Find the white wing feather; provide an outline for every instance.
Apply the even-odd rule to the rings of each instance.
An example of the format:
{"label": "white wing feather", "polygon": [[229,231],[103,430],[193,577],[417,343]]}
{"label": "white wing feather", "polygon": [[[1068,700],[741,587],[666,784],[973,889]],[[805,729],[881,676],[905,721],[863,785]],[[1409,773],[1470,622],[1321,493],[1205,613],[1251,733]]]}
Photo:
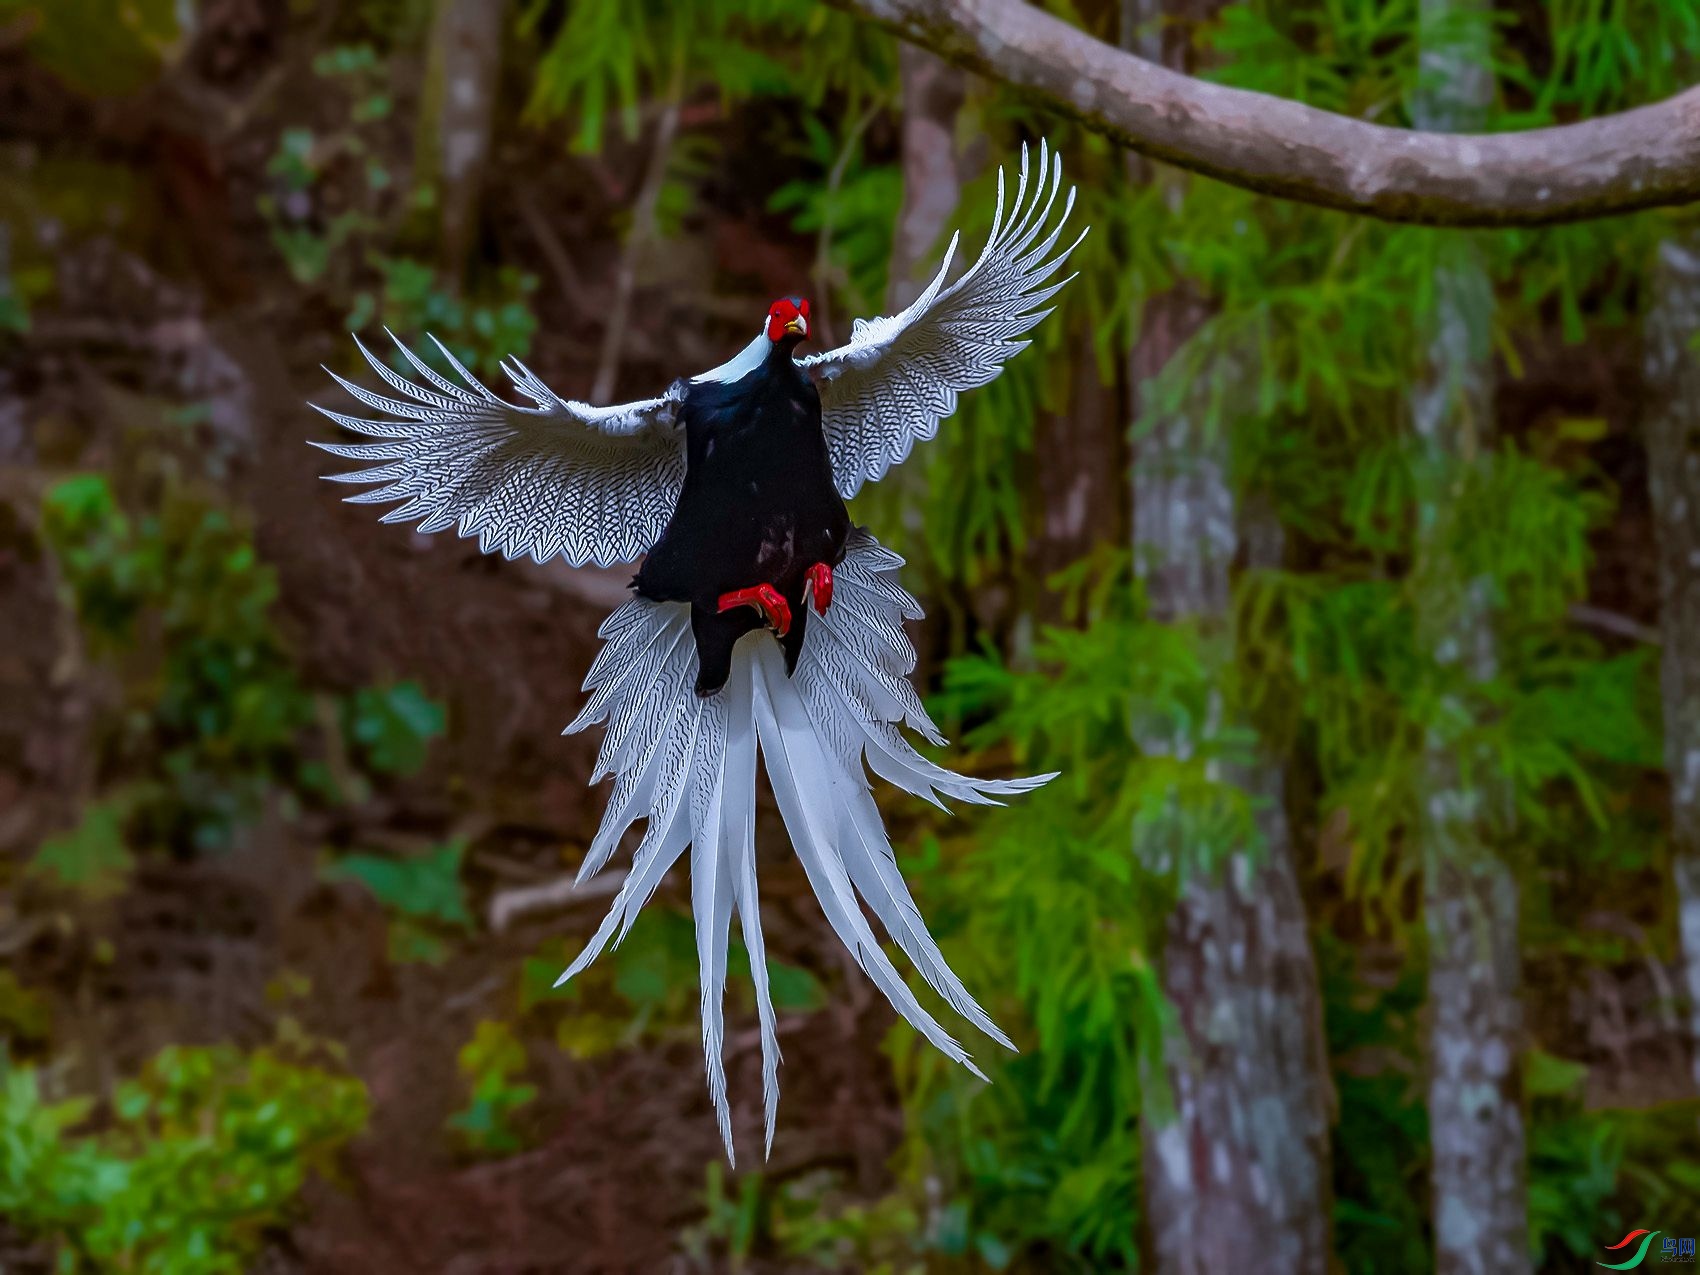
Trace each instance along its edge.
{"label": "white wing feather", "polygon": [[934,438],[942,420],[955,411],[959,394],[996,379],[1006,361],[1029,343],[1021,338],[1051,312],[1046,305],[1074,276],[1050,282],[1086,233],[1058,252],[1056,248],[1075,201],[1071,186],[1061,215],[1046,234],[1062,177],[1061,161],[1042,142],[1036,179],[1029,183],[1028,151],[1024,145],[1016,194],[1006,219],[1004,177],[1000,168],[994,225],[981,255],[954,284],[944,285],[960,235],[953,237],[940,270],[920,296],[900,314],[855,322],[849,344],[798,361],[816,378],[836,487],[846,499],[908,457],[915,441]]}
{"label": "white wing feather", "polygon": [[399,397],[376,394],[330,372],[351,396],[383,416],[373,421],[313,406],[340,426],[378,441],[354,444],[314,443],[337,457],[378,463],[366,469],[328,476],[336,481],[382,485],[346,499],[356,503],[404,502],[383,515],[382,522],[417,522],[426,533],[455,527],[462,537],[478,536],[480,550],[545,562],[558,554],[573,565],[606,565],[638,559],[660,534],[677,501],[685,470],[685,433],[674,423],[682,385],[656,398],[601,408],[558,397],[516,358],[502,368],[536,407],[514,405],[489,392],[444,346],[436,344],[465,385],[458,385],[430,368],[390,334],[421,382],[402,377],[355,340],[366,360]]}

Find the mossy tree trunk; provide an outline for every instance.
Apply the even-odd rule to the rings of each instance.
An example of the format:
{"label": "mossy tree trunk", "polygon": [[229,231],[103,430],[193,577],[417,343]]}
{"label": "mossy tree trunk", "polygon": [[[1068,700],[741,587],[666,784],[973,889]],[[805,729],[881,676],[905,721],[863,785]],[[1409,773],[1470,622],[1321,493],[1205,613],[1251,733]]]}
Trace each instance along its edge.
{"label": "mossy tree trunk", "polygon": [[[1173,1099],[1170,1118],[1152,1116],[1144,1132],[1145,1219],[1157,1271],[1166,1275],[1242,1270],[1321,1274],[1329,1269],[1331,1242],[1330,1124],[1332,1101],[1316,972],[1285,809],[1283,770],[1271,757],[1261,757],[1220,777],[1252,794],[1261,846],[1215,847],[1215,867],[1182,864],[1178,902],[1168,922],[1161,969],[1163,987],[1177,1014],[1178,1032],[1164,1046],[1164,1085]],[[1256,565],[1275,565],[1281,554],[1281,532],[1272,518],[1246,515],[1229,481],[1229,439],[1205,426],[1202,412],[1154,421],[1132,443],[1133,549],[1155,619],[1192,624],[1228,658],[1232,561],[1241,550]],[[1128,368],[1135,387],[1155,374],[1204,317],[1197,303],[1179,292],[1149,302]],[[1160,58],[1163,0],[1125,0],[1122,13],[1124,46]],[[1186,754],[1198,741],[1169,737],[1142,741],[1142,748]]]}
{"label": "mossy tree trunk", "polygon": [[1653,277],[1645,331],[1644,361],[1647,395],[1645,438],[1657,537],[1661,601],[1662,687],[1666,765],[1670,776],[1673,874],[1678,906],[1695,1087],[1700,1091],[1700,361],[1693,344],[1700,336],[1700,232],[1690,231],[1663,244]]}
{"label": "mossy tree trunk", "polygon": [[492,147],[492,127],[501,74],[502,42],[508,0],[439,0],[431,33],[417,144],[417,182],[434,190],[438,211],[438,251],[446,276],[457,288],[476,238],[483,185]]}
{"label": "mossy tree trunk", "polygon": [[[1261,847],[1230,847],[1223,864],[1187,868],[1168,926],[1162,962],[1162,985],[1178,1016],[1179,1032],[1165,1047],[1165,1081],[1174,1101],[1173,1119],[1150,1121],[1145,1132],[1145,1211],[1158,1271],[1170,1275],[1239,1269],[1324,1273],[1330,1254],[1330,1093],[1317,978],[1283,801],[1281,766],[1265,757],[1220,777],[1243,788],[1256,800]],[[1242,536],[1267,554],[1280,538],[1237,526],[1239,510],[1227,482],[1224,449],[1205,440],[1191,421],[1165,420],[1134,448],[1135,543],[1155,617],[1194,624],[1220,639],[1228,622],[1229,566]],[[1192,740],[1146,740],[1145,747],[1185,752]]]}
{"label": "mossy tree trunk", "polygon": [[968,74],[923,50],[908,44],[899,47],[903,197],[894,228],[887,293],[888,311],[894,313],[909,305],[922,290],[937,267],[937,253],[960,209],[962,188],[971,175],[974,158],[968,154],[960,135],[961,117],[970,89]]}
{"label": "mossy tree trunk", "polygon": [[[1493,803],[1502,801],[1490,759],[1467,757],[1437,725],[1427,741],[1417,836],[1422,861],[1429,970],[1429,1096],[1436,1268],[1441,1275],[1529,1270],[1524,1117],[1521,1100],[1522,1023],[1518,884],[1492,843]],[[1430,651],[1444,699],[1469,700],[1472,687],[1495,676],[1498,655],[1486,581],[1466,579],[1447,549],[1445,527],[1469,467],[1488,455],[1493,434],[1492,289],[1471,242],[1448,240],[1438,258],[1426,375],[1411,399],[1418,441],[1419,519],[1416,568],[1422,637]],[[1422,80],[1415,108],[1418,126],[1439,131],[1479,130],[1492,105],[1494,88],[1489,62],[1491,5],[1481,0],[1422,0],[1420,23]],[[1468,720],[1470,706],[1459,702],[1457,712],[1436,711],[1435,721]]]}

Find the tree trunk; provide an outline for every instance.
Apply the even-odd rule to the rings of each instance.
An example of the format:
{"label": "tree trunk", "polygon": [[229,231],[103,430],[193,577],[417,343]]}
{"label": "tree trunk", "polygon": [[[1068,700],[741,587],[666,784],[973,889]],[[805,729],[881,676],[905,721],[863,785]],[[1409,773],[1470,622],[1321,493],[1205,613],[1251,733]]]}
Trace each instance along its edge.
{"label": "tree trunk", "polygon": [[1052,574],[1074,563],[1098,547],[1125,544],[1128,456],[1122,411],[1113,386],[1103,384],[1086,322],[1076,313],[1067,356],[1072,362],[1068,397],[1062,409],[1041,414],[1032,462],[1040,518],[1026,556],[1028,577],[1037,581],[1040,592],[1030,600],[1032,612],[1043,623],[1065,622],[1061,598],[1044,586]]}
{"label": "tree trunk", "polygon": [[[1262,851],[1234,850],[1219,873],[1195,873],[1185,880],[1168,926],[1161,967],[1164,990],[1177,1012],[1179,1031],[1165,1046],[1165,1078],[1174,1100],[1173,1119],[1148,1121],[1144,1134],[1145,1218],[1159,1275],[1197,1275],[1233,1270],[1325,1273],[1331,1252],[1330,1120],[1332,1105],[1317,979],[1284,804],[1282,768],[1265,758],[1226,778],[1258,798]],[[1280,532],[1272,518],[1244,518],[1229,484],[1227,440],[1209,436],[1195,419],[1160,420],[1132,445],[1133,549],[1156,619],[1196,622],[1219,635],[1229,624],[1231,562],[1242,543],[1253,562],[1269,566],[1280,558]],[[1135,387],[1158,371],[1203,317],[1200,305],[1178,293],[1151,301],[1128,367]],[[1128,0],[1123,9],[1124,43],[1157,50],[1161,0]],[[1189,740],[1142,740],[1147,748],[1182,750]]]}
{"label": "tree trunk", "polygon": [[[1195,873],[1185,881],[1167,930],[1162,969],[1164,990],[1177,1011],[1180,1032],[1166,1047],[1166,1080],[1174,1099],[1174,1118],[1145,1132],[1146,1213],[1158,1272],[1173,1275],[1248,1269],[1301,1273],[1327,1271],[1330,1251],[1329,1085],[1317,981],[1283,802],[1283,774],[1278,764],[1267,759],[1226,776],[1258,799],[1262,852],[1234,851],[1218,874]],[[1134,467],[1135,541],[1155,613],[1163,619],[1198,621],[1219,631],[1227,623],[1230,561],[1236,550],[1235,505],[1221,447],[1208,444],[1188,421],[1170,420],[1136,445]],[[1152,740],[1147,747],[1184,749],[1187,740]],[[1248,535],[1248,541],[1278,544],[1278,537]]]}
{"label": "tree trunk", "polygon": [[[920,48],[905,44],[900,47],[902,200],[894,226],[887,284],[886,313],[897,314],[918,296],[938,267],[938,252],[960,207],[962,188],[972,174],[975,158],[964,151],[960,118],[971,86],[969,75]],[[896,467],[884,479],[882,497],[900,518],[906,536],[914,543],[923,543],[927,493],[926,470],[920,463]],[[918,655],[924,668],[935,654],[931,640],[923,636]],[[838,339],[849,340],[848,330],[837,332]]]}
{"label": "tree trunk", "polygon": [[675,47],[669,78],[653,135],[649,157],[631,209],[631,220],[624,246],[615,270],[614,296],[607,315],[590,400],[601,405],[613,401],[629,327],[629,316],[638,285],[639,270],[657,235],[656,211],[672,158],[680,120],[686,86],[686,52]]}
{"label": "tree trunk", "polygon": [[909,306],[937,268],[936,250],[960,207],[962,186],[969,175],[969,161],[958,139],[958,118],[968,94],[968,75],[920,48],[905,43],[899,50],[902,108],[901,130],[903,199],[894,228],[887,297],[891,314]]}
{"label": "tree trunk", "polygon": [[440,0],[433,26],[421,115],[418,149],[420,183],[434,183],[438,189],[440,258],[449,279],[458,285],[476,236],[479,204],[491,147],[491,129],[501,70],[502,37],[507,7],[506,0]]}
{"label": "tree trunk", "polygon": [[1648,401],[1645,434],[1660,569],[1663,697],[1666,765],[1670,776],[1673,873],[1678,905],[1695,1087],[1700,1091],[1700,363],[1691,344],[1700,333],[1700,235],[1692,234],[1663,244],[1653,279],[1645,332],[1645,370]]}
{"label": "tree trunk", "polygon": [[[1430,739],[1419,827],[1429,951],[1429,1099],[1436,1264],[1438,1274],[1528,1271],[1525,1134],[1519,1079],[1522,1045],[1517,883],[1486,837],[1488,804],[1494,797],[1489,759],[1462,758],[1439,737]],[[1413,418],[1422,448],[1417,568],[1426,639],[1441,670],[1455,670],[1465,685],[1494,676],[1496,646],[1484,582],[1463,579],[1433,534],[1461,473],[1492,434],[1491,288],[1470,245],[1462,242],[1437,271],[1428,376],[1412,397]],[[1415,110],[1419,127],[1456,131],[1481,129],[1493,98],[1487,0],[1421,0],[1422,82]]]}

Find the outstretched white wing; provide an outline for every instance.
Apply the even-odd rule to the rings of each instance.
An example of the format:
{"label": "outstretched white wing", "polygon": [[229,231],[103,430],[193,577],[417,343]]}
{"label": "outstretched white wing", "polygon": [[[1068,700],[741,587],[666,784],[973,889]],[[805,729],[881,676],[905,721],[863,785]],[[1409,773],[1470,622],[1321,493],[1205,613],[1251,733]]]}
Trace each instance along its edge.
{"label": "outstretched white wing", "polygon": [[997,209],[989,239],[978,260],[952,285],[944,284],[960,235],[953,236],[943,264],[926,290],[901,314],[854,322],[850,344],[798,361],[816,379],[836,487],[846,499],[908,457],[915,441],[934,438],[941,421],[956,409],[958,394],[995,380],[1007,360],[1029,343],[1021,339],[1051,311],[1045,305],[1072,277],[1049,283],[1085,234],[1061,251],[1054,251],[1075,202],[1072,186],[1055,226],[1045,233],[1061,182],[1061,160],[1042,143],[1036,175],[1031,183],[1025,145],[1015,197],[1006,220],[1004,177],[999,171]]}
{"label": "outstretched white wing", "polygon": [[347,498],[355,503],[405,502],[384,514],[382,522],[418,522],[422,532],[456,528],[461,536],[478,536],[480,550],[544,562],[559,554],[573,565],[606,565],[638,559],[660,534],[675,505],[685,474],[685,436],[675,421],[681,385],[656,398],[601,408],[558,397],[515,358],[502,368],[536,407],[510,404],[487,390],[439,341],[436,345],[465,384],[460,386],[431,369],[391,334],[423,385],[398,374],[356,341],[371,366],[401,398],[379,395],[330,373],[346,391],[384,418],[369,421],[313,405],[336,423],[379,442],[313,444],[335,455],[376,465],[330,477],[336,481],[383,484]]}

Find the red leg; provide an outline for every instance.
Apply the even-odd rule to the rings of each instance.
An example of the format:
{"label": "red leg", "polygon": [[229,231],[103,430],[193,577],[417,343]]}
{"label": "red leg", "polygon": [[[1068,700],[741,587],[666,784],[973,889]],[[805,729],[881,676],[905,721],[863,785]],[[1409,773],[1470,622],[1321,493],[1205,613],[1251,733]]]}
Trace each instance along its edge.
{"label": "red leg", "polygon": [[722,594],[718,601],[718,610],[723,613],[740,606],[750,606],[761,612],[768,623],[781,638],[788,633],[791,621],[790,608],[783,596],[772,585],[763,584]]}
{"label": "red leg", "polygon": [[824,614],[831,604],[834,585],[834,578],[831,566],[824,561],[815,564],[808,569],[806,575],[815,607],[818,613]]}

